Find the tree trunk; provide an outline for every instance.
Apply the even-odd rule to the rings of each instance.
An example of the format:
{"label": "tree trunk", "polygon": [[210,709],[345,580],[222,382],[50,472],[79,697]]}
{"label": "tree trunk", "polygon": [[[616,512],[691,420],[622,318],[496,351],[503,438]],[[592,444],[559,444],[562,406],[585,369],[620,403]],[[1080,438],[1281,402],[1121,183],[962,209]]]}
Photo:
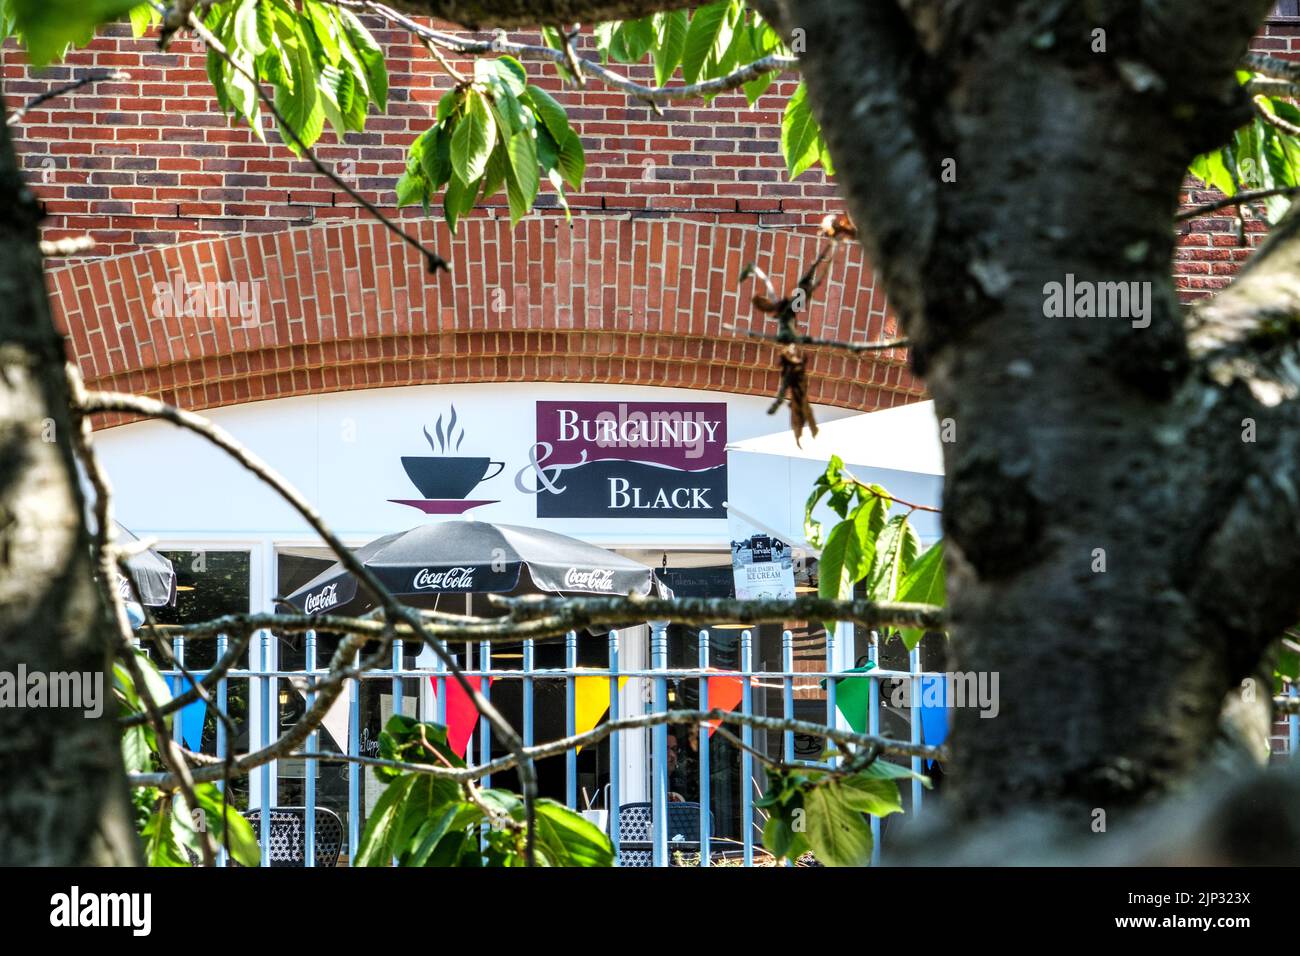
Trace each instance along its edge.
{"label": "tree trunk", "polygon": [[[1232,72],[1269,3],[1203,4],[1178,18],[1161,3],[831,1],[777,5],[782,28],[805,30],[804,75],[855,219],[864,230],[914,348],[913,360],[956,438],[946,445],[944,518],[955,669],[999,674],[1001,710],[993,720],[963,708],[955,716],[950,801],[960,817],[989,817],[1023,806],[1054,807],[1086,829],[1096,809],[1120,812],[1187,779],[1213,752],[1224,697],[1257,672],[1262,653],[1295,614],[1297,495],[1277,478],[1276,460],[1294,444],[1294,410],[1263,407],[1241,384],[1224,388],[1192,357],[1170,274],[1178,193],[1191,157],[1224,142],[1249,115]],[[1104,317],[1055,313],[1049,291],[1070,284],[1124,283],[1147,306]],[[1244,419],[1257,421],[1257,441],[1243,441]]]}
{"label": "tree trunk", "polygon": [[0,125],[0,362],[0,674],[90,673],[101,676],[100,715],[88,718],[84,709],[63,707],[29,712],[21,706],[0,706],[0,865],[100,865],[134,863],[138,854],[122,763],[111,673],[111,625],[92,575],[92,555],[70,445],[72,435],[63,344],[51,322],[38,243],[39,204],[22,182],[7,126]]}

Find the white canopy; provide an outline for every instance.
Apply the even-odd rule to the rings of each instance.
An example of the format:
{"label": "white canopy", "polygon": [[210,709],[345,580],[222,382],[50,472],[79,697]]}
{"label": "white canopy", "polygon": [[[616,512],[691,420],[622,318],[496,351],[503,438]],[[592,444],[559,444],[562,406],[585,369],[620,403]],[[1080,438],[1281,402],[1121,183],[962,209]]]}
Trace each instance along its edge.
{"label": "white canopy", "polygon": [[728,450],[827,462],[836,453],[848,464],[881,468],[931,475],[943,475],[942,446],[932,400],[847,417],[820,425],[817,437],[813,438],[805,432],[801,445],[796,445],[792,432],[788,427],[771,434],[730,443]]}

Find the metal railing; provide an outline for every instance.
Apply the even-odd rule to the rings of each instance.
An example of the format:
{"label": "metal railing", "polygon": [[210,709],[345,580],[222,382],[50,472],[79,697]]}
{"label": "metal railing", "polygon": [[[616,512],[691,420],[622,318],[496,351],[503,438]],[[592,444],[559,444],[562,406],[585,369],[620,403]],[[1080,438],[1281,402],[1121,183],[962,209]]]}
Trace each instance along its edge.
{"label": "metal railing", "polygon": [[[837,728],[848,726],[837,710],[837,682],[847,678],[869,680],[865,732],[880,735],[881,681],[908,682],[910,744],[922,745],[922,722],[915,702],[922,700],[923,682],[946,675],[921,670],[919,648],[910,651],[908,671],[879,668],[879,645],[873,633],[868,649],[869,671],[836,666],[838,641],[853,641],[851,626],[841,625],[826,634],[824,670],[795,670],[793,633],[782,633],[780,671],[754,670],[754,632],[744,629],[739,638],[739,667],[724,670],[713,667],[710,631],[697,632],[698,666],[669,668],[668,628],[652,623],[649,643],[650,668],[628,667],[618,630],[607,634],[608,664],[606,668],[578,667],[578,636],[570,631],[564,638],[564,667],[534,667],[535,641],[522,640],[522,667],[507,669],[493,667],[493,644],[478,643],[480,667],[463,671],[490,700],[494,681],[519,681],[522,689],[522,737],[526,746],[534,745],[535,691],[539,682],[564,681],[564,736],[576,734],[577,679],[595,677],[608,679],[608,721],[628,715],[621,712],[623,678],[650,682],[648,714],[669,711],[669,682],[695,681],[701,711],[710,710],[710,679],[733,678],[743,682],[738,713],[754,715],[754,689],[779,690],[781,718],[795,719],[796,687],[824,689],[824,722]],[[327,674],[317,661],[317,634],[305,633],[305,666],[301,669],[251,668],[230,670],[216,685],[215,704],[227,709],[230,681],[248,680],[250,751],[273,743],[280,682],[297,678],[311,681]],[[671,864],[667,806],[669,802],[668,724],[658,723],[649,730],[648,790],[651,807],[650,857],[653,867]],[[367,683],[389,681],[394,713],[404,713],[404,680],[432,681],[436,689],[436,712],[419,717],[446,725],[448,673],[439,660],[431,667],[404,667],[402,640],[393,641],[392,668],[367,671],[358,679]],[[740,729],[740,837],[734,841],[735,852],[744,866],[754,865],[757,849],[754,800],[758,795],[752,725]],[[628,794],[643,787],[630,787],[620,753],[630,734],[644,734],[644,729],[623,729],[608,735],[608,831],[616,850],[626,849],[620,838],[620,810],[631,801]],[[698,866],[709,866],[718,841],[713,831],[709,727],[698,725],[698,791]],[[319,730],[307,739],[303,784],[305,828],[304,866],[315,866],[318,760],[338,756],[319,753]],[[350,856],[356,853],[362,830],[361,784],[367,765],[347,762],[347,845]],[[270,810],[277,803],[273,789],[277,761],[258,767],[261,863],[270,866]],[[350,689],[346,756],[361,757],[361,688]],[[564,803],[578,811],[578,755],[571,747],[565,754]],[[469,748],[477,742],[479,764],[491,761],[491,732],[480,715]],[[759,752],[788,764],[804,762],[795,755],[795,731],[784,729],[777,753]],[[924,802],[924,784],[913,776],[906,814],[918,817]],[[275,634],[260,631],[252,646],[261,661],[269,661]],[[882,847],[881,819],[871,816],[872,863],[880,863]],[[1288,717],[1290,754],[1300,753],[1300,714]],[[215,757],[225,757],[230,744],[224,724],[216,720]],[[173,653],[179,665],[185,665],[185,641],[173,639]],[[227,652],[228,641],[223,634],[216,641],[217,660]],[[912,756],[909,765],[917,775],[924,773],[922,757]],[[179,670],[164,670],[166,677],[181,678]],[[311,708],[315,695],[307,692],[306,707]]]}

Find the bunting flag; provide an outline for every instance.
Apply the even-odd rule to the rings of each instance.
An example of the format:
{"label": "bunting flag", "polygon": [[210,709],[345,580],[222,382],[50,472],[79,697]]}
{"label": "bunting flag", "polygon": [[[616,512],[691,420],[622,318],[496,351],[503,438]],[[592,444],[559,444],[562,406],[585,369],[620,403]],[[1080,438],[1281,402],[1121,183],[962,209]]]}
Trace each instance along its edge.
{"label": "bunting flag", "polygon": [[[602,676],[576,676],[575,681],[575,733],[582,734],[595,728],[609,708],[609,678]],[[620,676],[618,686],[620,692],[629,678]],[[580,746],[576,752],[582,752]]]}
{"label": "bunting flag", "polygon": [[[352,695],[355,691],[354,682],[346,681],[344,687],[344,691],[334,700],[320,723],[341,754],[348,751],[348,732],[350,728],[350,704]],[[306,698],[307,679],[294,677],[287,679],[296,692],[305,702]]]}
{"label": "bunting flag", "polygon": [[[742,678],[731,676],[708,677],[708,696],[709,710],[720,709],[730,712],[738,706],[743,698],[743,685]],[[711,737],[721,724],[719,720],[705,721],[709,729],[707,736]]]}
{"label": "bunting flag", "polygon": [[[947,703],[946,699],[947,683],[944,675],[938,675],[921,679],[920,710],[922,741],[929,746],[939,746],[946,740],[949,724]],[[936,762],[930,758],[927,762],[927,770]],[[927,703],[936,697],[938,702]]]}
{"label": "bunting flag", "polygon": [[[836,708],[853,732],[861,734],[866,732],[871,679],[866,677],[845,677],[836,679]],[[869,662],[865,665],[846,670],[845,674],[862,674],[874,668],[876,664]],[[825,688],[825,678],[820,683]]]}
{"label": "bunting flag", "polygon": [[[181,708],[178,716],[172,719],[180,719],[182,742],[185,747],[194,752],[201,752],[202,737],[206,712],[206,704],[201,698]],[[190,680],[183,675],[170,677],[168,680],[173,696],[179,696],[193,687]],[[201,681],[205,673],[195,673],[195,679]]]}
{"label": "bunting flag", "polygon": [[[449,676],[446,679],[446,725],[449,746],[456,755],[465,758],[469,741],[480,715],[471,698],[457,680]],[[437,677],[431,677],[433,712],[436,715],[437,695]],[[489,678],[489,687],[496,679]]]}

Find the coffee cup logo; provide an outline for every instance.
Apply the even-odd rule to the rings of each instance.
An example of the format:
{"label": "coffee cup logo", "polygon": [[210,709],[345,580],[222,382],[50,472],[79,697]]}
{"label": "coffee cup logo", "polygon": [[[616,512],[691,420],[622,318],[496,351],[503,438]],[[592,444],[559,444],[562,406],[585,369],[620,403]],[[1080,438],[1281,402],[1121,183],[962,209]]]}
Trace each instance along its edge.
{"label": "coffee cup logo", "polygon": [[401,462],[407,476],[424,497],[420,500],[390,499],[395,502],[417,508],[429,514],[460,514],[474,507],[495,502],[487,500],[472,500],[468,497],[480,483],[496,477],[505,469],[505,463],[478,456],[462,456],[458,454],[466,436],[464,427],[459,425],[459,417],[453,403],[448,416],[438,415],[432,434],[426,425],[421,429],[433,455],[427,456],[402,456]]}

